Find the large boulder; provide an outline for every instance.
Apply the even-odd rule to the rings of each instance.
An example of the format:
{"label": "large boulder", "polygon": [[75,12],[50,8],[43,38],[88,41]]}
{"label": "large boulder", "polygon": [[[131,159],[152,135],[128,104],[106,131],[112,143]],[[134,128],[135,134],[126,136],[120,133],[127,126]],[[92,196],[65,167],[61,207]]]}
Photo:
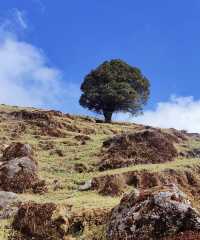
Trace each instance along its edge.
{"label": "large boulder", "polygon": [[[105,208],[89,209],[80,209],[72,212],[72,205],[57,205],[53,203],[48,203],[40,204],[33,202],[22,203],[13,219],[12,228],[16,234],[10,239],[14,240],[19,239],[28,240],[32,239],[37,240],[60,240],[75,239],[82,234],[84,230],[92,229],[92,227],[102,226],[102,225],[106,224],[108,217],[110,213],[110,209]],[[20,236],[20,238],[16,238],[16,236]]]}
{"label": "large boulder", "polygon": [[31,146],[28,144],[23,144],[19,142],[18,142],[10,144],[3,152],[3,156],[2,159],[3,161],[7,161],[13,159],[13,158],[26,157],[24,156],[31,157],[32,159],[33,155],[33,152]]}
{"label": "large boulder", "polygon": [[36,164],[31,158],[27,157],[23,157],[21,158],[16,158],[6,162],[0,166],[0,187],[5,191],[12,191],[16,193],[21,193],[27,190],[32,188],[33,184],[37,181],[38,181],[37,170],[37,166]]}
{"label": "large boulder", "polygon": [[21,193],[27,190],[34,190],[34,192],[41,192],[41,186],[46,192],[44,181],[39,181],[38,174],[38,165],[36,161],[33,156],[32,148],[27,144],[15,143],[8,146],[5,150],[3,154],[3,160],[0,165],[0,188],[5,191],[11,191],[17,193]]}
{"label": "large boulder", "polygon": [[[31,239],[40,240],[44,239],[53,240],[59,240],[63,239],[67,232],[69,227],[68,219],[64,216],[65,214],[64,209],[60,208],[54,203],[48,203],[40,204],[32,202],[28,202],[21,205],[17,213],[14,218],[12,225],[13,229],[22,235],[23,239],[27,239],[27,240]],[[15,235],[12,239],[16,239]]]}
{"label": "large boulder", "polygon": [[103,148],[101,160],[99,164],[99,170],[113,169],[117,168],[126,167],[130,165],[144,164],[155,163],[162,163],[170,161],[173,161],[178,154],[176,149],[173,144],[173,140],[168,136],[170,135],[158,129],[149,129],[145,130],[117,135],[103,142]]}
{"label": "large boulder", "polygon": [[190,202],[185,195],[174,185],[169,186],[152,188],[153,189],[140,192],[133,192],[123,197],[119,205],[113,209],[111,215],[107,229],[107,239],[112,240],[133,240],[137,239],[141,240],[158,239],[172,239],[169,237],[174,237],[182,232],[186,234],[187,232],[191,231],[195,233],[200,231],[200,213],[192,207]]}

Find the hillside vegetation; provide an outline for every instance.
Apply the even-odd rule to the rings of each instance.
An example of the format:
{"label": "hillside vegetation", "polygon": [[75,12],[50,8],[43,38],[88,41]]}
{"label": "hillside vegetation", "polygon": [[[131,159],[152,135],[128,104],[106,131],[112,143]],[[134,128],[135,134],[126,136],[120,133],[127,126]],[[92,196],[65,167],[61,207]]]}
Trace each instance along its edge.
{"label": "hillside vegetation", "polygon": [[[59,214],[68,218],[70,227],[65,239],[80,239],[95,240],[106,239],[106,219],[112,208],[119,204],[123,194],[128,193],[135,189],[148,189],[170,183],[176,183],[178,187],[188,195],[196,209],[200,209],[199,199],[200,185],[200,164],[199,160],[200,152],[200,136],[196,134],[191,134],[184,131],[178,131],[174,129],[157,129],[135,124],[114,122],[105,124],[100,120],[84,116],[76,116],[55,111],[42,110],[31,108],[23,108],[0,105],[0,150],[2,154],[9,145],[18,142],[31,145],[34,158],[38,165],[38,177],[40,181],[45,180],[45,187],[35,193],[31,188],[16,192],[26,212],[27,205],[37,211],[41,204],[52,203],[51,209],[60,209]],[[12,228],[13,217],[6,219],[0,220],[0,240],[7,240],[9,235],[16,234]],[[23,226],[23,220],[15,218]],[[42,205],[49,209],[50,205]],[[0,181],[0,188],[4,188]],[[12,239],[17,239],[17,235]]]}

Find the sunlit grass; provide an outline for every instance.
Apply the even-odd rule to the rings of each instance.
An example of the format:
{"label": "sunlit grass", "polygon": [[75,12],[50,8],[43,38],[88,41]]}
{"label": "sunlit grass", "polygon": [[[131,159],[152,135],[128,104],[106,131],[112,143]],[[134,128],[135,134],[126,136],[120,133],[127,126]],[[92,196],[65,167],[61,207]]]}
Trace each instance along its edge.
{"label": "sunlit grass", "polygon": [[115,174],[122,173],[130,171],[139,171],[146,170],[154,172],[158,172],[162,171],[166,169],[181,169],[189,167],[187,166],[192,167],[198,165],[200,165],[200,159],[196,158],[190,159],[192,158],[178,158],[174,161],[164,163],[156,164],[144,164],[132,166],[124,168],[109,170],[99,173],[98,176],[100,176],[110,174]]}
{"label": "sunlit grass", "polygon": [[[101,208],[106,208],[110,209],[119,203],[120,199],[119,197],[107,197],[99,195],[97,192],[93,191],[80,192],[78,189],[78,185],[95,177],[110,174],[116,174],[125,173],[131,171],[140,171],[145,170],[153,172],[160,172],[166,169],[173,169],[182,170],[195,167],[200,165],[199,159],[193,159],[179,158],[174,161],[158,164],[146,164],[133,166],[101,172],[98,171],[95,165],[99,160],[99,155],[104,140],[114,135],[122,132],[133,131],[137,128],[141,128],[142,127],[131,123],[96,124],[93,122],[88,122],[80,118],[76,118],[75,120],[71,120],[75,126],[79,126],[86,129],[95,129],[94,133],[90,135],[91,140],[87,141],[84,146],[73,137],[80,133],[76,132],[65,131],[66,137],[55,138],[57,137],[44,136],[37,134],[37,127],[35,126],[27,125],[26,132],[14,138],[11,137],[13,123],[18,124],[18,122],[13,120],[0,121],[0,128],[1,138],[5,140],[4,142],[7,144],[13,141],[18,141],[31,144],[34,150],[36,158],[39,164],[39,177],[46,180],[49,190],[49,191],[42,195],[29,193],[21,194],[20,197],[22,201],[35,201],[40,203],[51,202],[59,204],[73,205],[74,210]],[[200,148],[200,141],[195,140],[191,140],[182,145],[176,143],[176,146],[179,151],[183,151],[195,148]],[[6,236],[9,229],[6,229],[6,225],[10,225],[9,221],[0,221],[0,240],[7,240]],[[93,171],[81,173],[74,172],[74,164],[81,163]],[[4,105],[0,105],[0,111],[10,112],[19,110],[24,108],[13,107]],[[62,185],[62,189],[54,191],[52,183],[55,180],[59,181]],[[52,143],[53,147],[48,150],[42,148],[42,143]],[[57,149],[62,151],[63,156],[59,156],[52,152]],[[96,229],[93,234],[97,234],[102,229]],[[66,121],[61,118],[59,121]],[[90,235],[90,231],[86,236],[86,237]],[[28,108],[31,110],[34,108]]]}
{"label": "sunlit grass", "polygon": [[0,240],[6,240],[8,239],[8,235],[10,230],[9,228],[11,221],[12,220],[0,220]]}

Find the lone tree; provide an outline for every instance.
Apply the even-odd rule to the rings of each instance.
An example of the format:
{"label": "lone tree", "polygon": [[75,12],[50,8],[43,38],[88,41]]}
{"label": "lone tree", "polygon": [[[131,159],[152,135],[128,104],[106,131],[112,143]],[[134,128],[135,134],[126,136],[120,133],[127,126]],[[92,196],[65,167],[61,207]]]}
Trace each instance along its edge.
{"label": "lone tree", "polygon": [[150,84],[147,78],[141,73],[140,69],[131,66],[121,60],[115,59],[110,61],[106,61],[99,66],[94,70],[93,70],[85,77],[81,87],[82,94],[79,101],[80,105],[91,110],[100,114],[103,114],[105,118],[105,122],[111,122],[113,112],[127,112],[136,115],[137,113],[141,113],[143,105],[147,102],[150,92]]}

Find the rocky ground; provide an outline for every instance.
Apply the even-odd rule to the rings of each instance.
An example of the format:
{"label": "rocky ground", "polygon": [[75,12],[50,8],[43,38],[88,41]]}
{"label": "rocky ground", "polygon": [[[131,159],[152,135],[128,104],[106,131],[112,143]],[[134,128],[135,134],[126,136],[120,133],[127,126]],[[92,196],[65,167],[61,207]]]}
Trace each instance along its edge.
{"label": "rocky ground", "polygon": [[104,124],[101,120],[80,116],[74,116],[56,111],[48,111],[29,108],[23,108],[0,105],[0,236],[0,240],[14,240],[45,239],[49,240],[64,239],[109,240],[160,239],[164,240],[189,239],[200,239],[200,147],[200,135],[172,129],[159,129],[135,124],[121,123]]}

